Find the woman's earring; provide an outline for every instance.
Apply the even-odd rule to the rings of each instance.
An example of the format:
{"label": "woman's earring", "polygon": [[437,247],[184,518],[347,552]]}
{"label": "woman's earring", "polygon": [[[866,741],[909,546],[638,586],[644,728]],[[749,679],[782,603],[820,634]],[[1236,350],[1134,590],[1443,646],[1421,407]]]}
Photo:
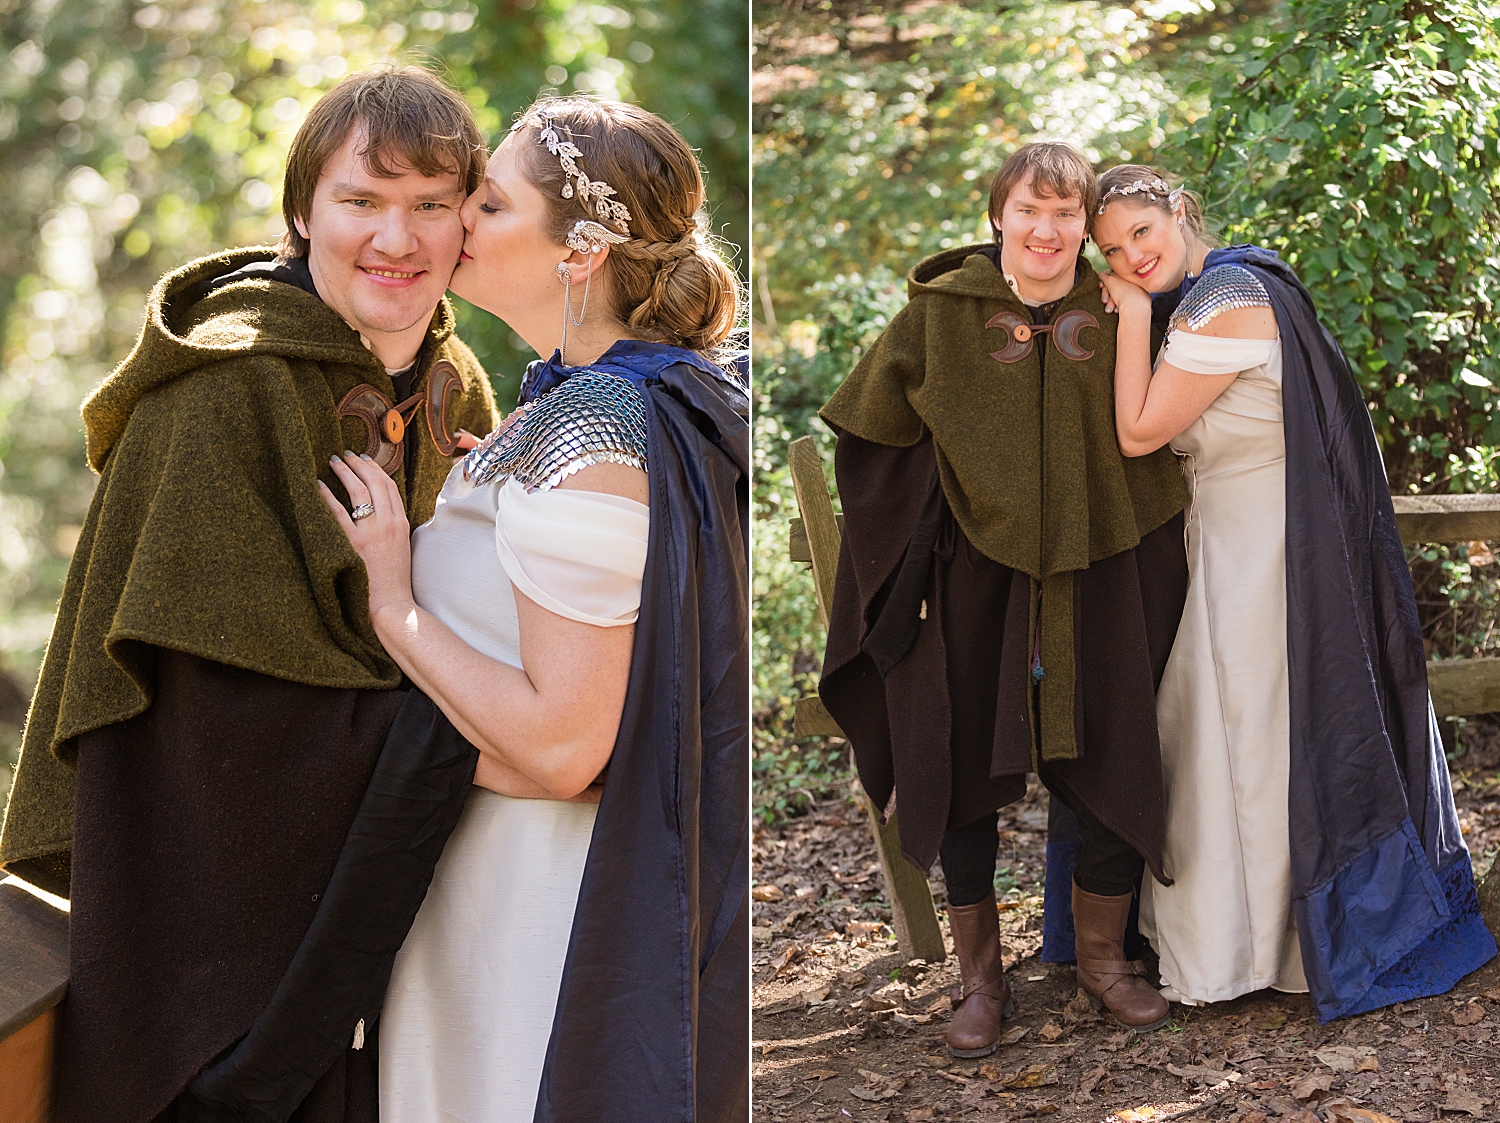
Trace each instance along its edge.
{"label": "woman's earring", "polygon": [[562,337],[559,350],[562,364],[567,366],[566,347],[569,326],[582,327],[586,315],[588,298],[593,271],[591,267],[585,283],[585,290],[577,318],[573,319],[571,301],[571,271],[566,263],[559,263],[556,271],[565,288],[564,318],[562,328]]}

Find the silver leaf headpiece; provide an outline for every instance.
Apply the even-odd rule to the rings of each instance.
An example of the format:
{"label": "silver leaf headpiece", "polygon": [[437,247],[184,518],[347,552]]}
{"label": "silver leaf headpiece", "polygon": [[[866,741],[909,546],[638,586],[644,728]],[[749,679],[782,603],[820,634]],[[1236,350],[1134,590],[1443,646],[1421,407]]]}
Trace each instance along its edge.
{"label": "silver leaf headpiece", "polygon": [[1101,198],[1095,215],[1102,215],[1109,201],[1115,197],[1144,193],[1153,198],[1162,198],[1174,206],[1182,196],[1182,189],[1171,189],[1165,181],[1159,178],[1148,180],[1138,180],[1126,185],[1117,185],[1110,188]]}
{"label": "silver leaf headpiece", "polygon": [[[592,212],[599,221],[586,224],[601,229],[600,223],[611,223],[623,237],[621,241],[629,239],[631,215],[627,207],[615,198],[616,190],[603,180],[590,180],[578,166],[577,161],[583,154],[575,144],[561,136],[555,123],[555,116],[542,107],[534,107],[512,125],[511,132],[530,126],[538,127],[538,141],[546,146],[551,154],[558,157],[567,179],[561,194],[563,198],[573,198],[575,194],[586,213]],[[585,248],[574,244],[574,237],[580,233],[576,224],[566,243],[576,249]],[[617,244],[612,238],[593,238],[594,244],[606,241]]]}
{"label": "silver leaf headpiece", "polygon": [[590,253],[600,253],[604,245],[617,245],[630,241],[627,236],[610,230],[598,222],[590,220],[578,220],[565,238],[565,245],[579,252]]}

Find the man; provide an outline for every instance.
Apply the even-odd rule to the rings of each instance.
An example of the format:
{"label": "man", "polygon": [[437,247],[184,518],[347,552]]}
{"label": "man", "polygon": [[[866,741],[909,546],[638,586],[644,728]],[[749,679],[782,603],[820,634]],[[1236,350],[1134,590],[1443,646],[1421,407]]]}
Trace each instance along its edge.
{"label": "man", "polygon": [[486,433],[496,418],[487,379],[470,351],[453,336],[453,312],[442,297],[465,238],[458,208],[482,176],[485,148],[466,102],[423,70],[401,66],[352,75],[314,106],[292,145],[284,187],[288,230],[279,255],[260,249],[230,251],[183,266],[155,286],[136,349],[83,405],[89,463],[101,476],[67,581],[32,707],[0,851],[9,871],[72,898],[70,990],[61,1012],[55,1087],[58,1120],[122,1123],[229,1118],[376,1119],[373,1024],[386,974],[472,775],[472,749],[447,745],[440,796],[382,844],[404,862],[375,901],[359,871],[376,868],[371,819],[420,804],[421,715],[368,621],[365,570],[317,492],[317,479],[335,484],[328,459],[346,448],[368,453],[397,481],[413,526],[428,518],[464,429]]}
{"label": "man", "polygon": [[1182,476],[1170,451],[1127,461],[1116,444],[1113,416],[1115,317],[1104,312],[1096,274],[1078,258],[1096,191],[1088,162],[1064,144],[1034,144],[1009,157],[994,179],[989,212],[997,244],[953,249],[920,262],[909,275],[910,300],[821,412],[839,436],[835,463],[846,524],[820,693],[852,743],[863,784],[881,807],[895,794],[903,853],[924,871],[940,855],[947,883],[950,921],[964,985],[947,1036],[952,1053],[968,1057],[993,1052],[1010,997],[1001,962],[994,886],[998,808],[1023,796],[1031,769],[1078,819],[1077,867],[1071,888],[1079,982],[1125,1026],[1143,1031],[1165,1022],[1168,1006],[1125,959],[1123,939],[1143,863],[1161,880],[1163,788],[1153,700],[1186,595]]}

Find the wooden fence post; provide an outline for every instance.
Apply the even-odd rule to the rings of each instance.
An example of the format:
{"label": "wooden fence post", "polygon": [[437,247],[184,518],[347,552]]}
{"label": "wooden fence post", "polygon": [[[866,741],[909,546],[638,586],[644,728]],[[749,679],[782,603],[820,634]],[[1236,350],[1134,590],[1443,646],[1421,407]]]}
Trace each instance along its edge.
{"label": "wooden fence post", "polygon": [[[919,958],[932,963],[942,962],[947,954],[925,872],[912,865],[901,855],[895,812],[887,820],[860,786],[857,795],[870,823],[893,914],[893,924],[899,948],[908,959]],[[841,534],[816,443],[806,435],[791,442],[788,451],[789,466],[809,551],[820,615],[826,626],[832,602]],[[794,728],[797,734],[844,736],[817,698],[799,701]]]}

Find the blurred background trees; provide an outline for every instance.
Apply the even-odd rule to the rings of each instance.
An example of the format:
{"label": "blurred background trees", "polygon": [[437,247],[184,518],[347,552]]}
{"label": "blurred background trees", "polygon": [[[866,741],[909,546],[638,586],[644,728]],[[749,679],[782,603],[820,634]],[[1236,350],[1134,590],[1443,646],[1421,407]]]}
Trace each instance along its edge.
{"label": "blurred background trees", "polygon": [[[845,775],[841,749],[791,738],[792,702],[815,688],[823,642],[808,573],[787,561],[786,526],[796,509],[785,467],[785,443],[810,431],[831,454],[831,438],[814,414],[905,299],[904,272],[926,253],[990,238],[985,216],[989,182],[1004,157],[1025,141],[1070,141],[1098,165],[1156,163],[1202,194],[1226,240],[1265,243],[1293,264],[1349,357],[1366,392],[1395,491],[1495,491],[1500,430],[1493,385],[1500,380],[1500,254],[1500,7],[1492,3],[1349,3],[1344,0],[1130,0],[1124,3],[877,3],[866,0],[761,0],[755,4],[753,125],[756,382],[756,781],[761,812],[780,815]],[[1497,581],[1488,549],[1436,548],[1413,558],[1428,640],[1436,656],[1496,653]]]}
{"label": "blurred background trees", "polygon": [[[540,90],[592,91],[637,102],[669,119],[702,154],[714,227],[744,270],[748,236],[747,97],[748,18],[743,0],[614,0],[598,4],[559,0],[169,0],[0,0],[0,196],[8,201],[0,211],[0,768],[10,760],[60,588],[95,482],[84,461],[79,402],[126,354],[138,331],[145,294],[163,272],[224,246],[272,242],[281,234],[280,185],[286,150],[308,107],[343,74],[388,59],[426,64],[465,92],[492,144]],[[512,403],[529,349],[494,317],[459,303],[460,330],[490,371],[502,403]]]}

